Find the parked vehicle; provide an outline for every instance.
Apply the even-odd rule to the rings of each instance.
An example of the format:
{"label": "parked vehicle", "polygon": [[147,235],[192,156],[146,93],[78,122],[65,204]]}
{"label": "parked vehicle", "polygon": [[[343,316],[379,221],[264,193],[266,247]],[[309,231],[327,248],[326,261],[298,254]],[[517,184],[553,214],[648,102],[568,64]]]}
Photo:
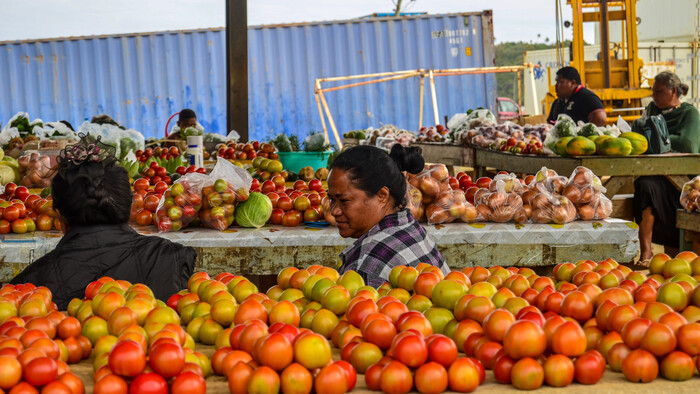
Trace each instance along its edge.
{"label": "parked vehicle", "polygon": [[503,97],[497,97],[497,117],[500,122],[516,119],[522,112],[520,106],[513,100],[509,98]]}

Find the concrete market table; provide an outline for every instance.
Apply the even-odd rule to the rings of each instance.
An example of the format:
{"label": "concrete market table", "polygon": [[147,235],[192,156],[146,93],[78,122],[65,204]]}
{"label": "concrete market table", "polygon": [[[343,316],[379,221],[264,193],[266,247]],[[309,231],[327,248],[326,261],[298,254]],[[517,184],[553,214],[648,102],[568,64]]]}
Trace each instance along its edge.
{"label": "concrete market table", "polygon": [[[631,262],[639,251],[637,224],[617,219],[587,222],[578,221],[563,225],[535,224],[489,223],[426,225],[427,232],[435,241],[451,268],[460,269],[469,266],[551,266],[562,262],[589,259],[599,261],[610,257],[621,263]],[[302,268],[316,263],[335,267],[339,264],[338,254],[355,240],[341,238],[334,227],[325,228],[268,226],[258,229],[230,228],[223,232],[210,229],[194,228],[172,233],[158,233],[154,227],[134,227],[143,235],[164,237],[178,243],[194,247],[198,254],[196,269],[214,274],[225,271],[245,275],[276,275],[283,267],[294,266]],[[29,234],[9,234],[0,236],[0,282],[7,282],[28,264],[54,249],[62,234],[55,231]]]}

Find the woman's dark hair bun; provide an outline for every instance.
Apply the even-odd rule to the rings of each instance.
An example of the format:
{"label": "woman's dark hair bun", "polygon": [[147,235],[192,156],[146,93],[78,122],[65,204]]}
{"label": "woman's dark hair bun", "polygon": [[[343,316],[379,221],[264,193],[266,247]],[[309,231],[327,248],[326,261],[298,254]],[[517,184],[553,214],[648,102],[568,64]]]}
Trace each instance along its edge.
{"label": "woman's dark hair bun", "polygon": [[401,171],[406,171],[413,174],[418,174],[424,169],[425,161],[422,155],[422,149],[419,147],[405,147],[402,145],[397,143],[391,148],[390,156],[398,166]]}
{"label": "woman's dark hair bun", "polygon": [[686,83],[681,83],[679,87],[679,96],[686,95],[688,95],[687,94],[689,90],[689,85],[685,84]]}

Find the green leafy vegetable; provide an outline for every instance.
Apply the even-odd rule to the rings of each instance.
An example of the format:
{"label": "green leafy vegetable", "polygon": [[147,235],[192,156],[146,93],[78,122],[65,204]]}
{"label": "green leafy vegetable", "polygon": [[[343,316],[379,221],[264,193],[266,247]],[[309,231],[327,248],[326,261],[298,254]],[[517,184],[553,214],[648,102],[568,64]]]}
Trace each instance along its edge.
{"label": "green leafy vegetable", "polygon": [[304,141],[304,151],[309,152],[321,152],[326,151],[330,149],[330,144],[327,143],[324,134],[320,133],[311,133]]}
{"label": "green leafy vegetable", "polygon": [[256,228],[263,227],[270,217],[273,209],[271,201],[267,196],[257,192],[252,192],[247,200],[238,205],[235,211],[235,220],[241,227]]}

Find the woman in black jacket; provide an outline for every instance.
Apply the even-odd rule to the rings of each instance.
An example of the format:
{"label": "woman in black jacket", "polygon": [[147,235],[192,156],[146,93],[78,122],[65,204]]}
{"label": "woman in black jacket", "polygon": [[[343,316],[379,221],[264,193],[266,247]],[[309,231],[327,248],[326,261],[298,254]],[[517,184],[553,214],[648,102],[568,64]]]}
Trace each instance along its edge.
{"label": "woman in black jacket", "polygon": [[165,301],[169,296],[186,287],[188,279],[194,269],[196,254],[193,248],[180,245],[159,237],[149,237],[138,234],[127,224],[132,200],[127,171],[118,164],[112,148],[89,136],[81,136],[80,142],[63,150],[57,159],[58,165],[57,173],[52,181],[53,206],[60,215],[64,236],[53,251],[31,264],[10,282],[14,284],[25,283],[48,287],[53,292],[53,300],[60,310],[64,310],[72,298],[83,298],[86,285],[104,276],[150,286],[157,298]]}

